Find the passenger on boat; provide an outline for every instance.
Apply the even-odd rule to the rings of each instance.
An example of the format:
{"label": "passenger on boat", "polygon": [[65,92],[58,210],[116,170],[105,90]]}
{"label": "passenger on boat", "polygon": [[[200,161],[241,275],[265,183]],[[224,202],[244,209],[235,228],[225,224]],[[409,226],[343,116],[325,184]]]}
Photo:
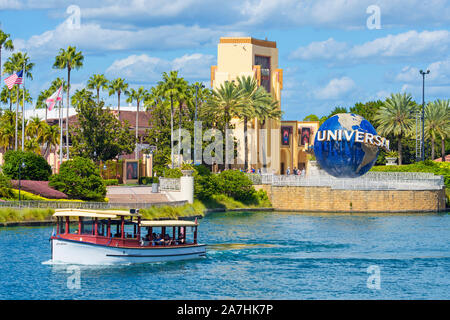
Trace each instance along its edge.
{"label": "passenger on boat", "polygon": [[168,234],[166,234],[164,240],[164,244],[167,245],[172,245],[172,240]]}
{"label": "passenger on boat", "polygon": [[154,239],[155,246],[156,245],[162,245],[164,242],[163,238],[162,240],[160,233],[159,235],[158,233]]}
{"label": "passenger on boat", "polygon": [[184,244],[185,242],[184,243],[184,238],[183,234],[179,234],[177,242],[177,244]]}

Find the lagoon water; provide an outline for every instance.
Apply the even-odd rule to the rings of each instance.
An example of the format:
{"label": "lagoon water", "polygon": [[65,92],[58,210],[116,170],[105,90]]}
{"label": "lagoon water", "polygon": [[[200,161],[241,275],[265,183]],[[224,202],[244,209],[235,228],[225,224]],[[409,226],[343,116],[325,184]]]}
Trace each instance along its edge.
{"label": "lagoon water", "polygon": [[[206,258],[181,262],[120,266],[86,266],[74,267],[44,263],[50,259],[49,237],[53,227],[22,227],[0,228],[0,299],[450,299],[450,214],[387,214],[304,214],[261,212],[212,213],[200,221],[199,241],[208,245]],[[80,277],[79,289],[72,280],[78,270]],[[379,290],[372,279],[377,276],[373,272],[379,270]]]}

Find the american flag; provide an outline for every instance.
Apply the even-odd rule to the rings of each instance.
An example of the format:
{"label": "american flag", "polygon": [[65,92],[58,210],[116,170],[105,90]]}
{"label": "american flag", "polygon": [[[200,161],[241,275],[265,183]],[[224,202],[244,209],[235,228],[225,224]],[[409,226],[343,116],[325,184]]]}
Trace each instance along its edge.
{"label": "american flag", "polygon": [[23,70],[20,71],[10,76],[5,79],[4,80],[9,90],[11,90],[14,85],[17,84],[22,84],[22,80]]}

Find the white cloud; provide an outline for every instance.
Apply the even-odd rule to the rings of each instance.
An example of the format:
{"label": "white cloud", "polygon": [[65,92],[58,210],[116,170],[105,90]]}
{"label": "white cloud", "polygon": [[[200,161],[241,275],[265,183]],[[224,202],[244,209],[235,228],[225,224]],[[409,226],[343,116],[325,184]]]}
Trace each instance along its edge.
{"label": "white cloud", "polygon": [[332,79],[325,87],[318,89],[314,91],[314,95],[316,99],[325,100],[338,99],[343,97],[347,95],[351,91],[356,88],[356,84],[351,78],[344,76],[344,77]]}
{"label": "white cloud", "polygon": [[209,79],[210,73],[209,75],[210,66],[215,63],[215,56],[196,53],[193,54],[187,55],[170,60],[167,60],[149,56],[145,54],[139,55],[131,55],[127,58],[115,60],[106,71],[106,75],[110,77],[123,77],[131,81],[143,83],[154,82],[161,79],[161,75],[164,71],[175,70],[179,70],[179,75],[188,79],[202,80]]}
{"label": "white cloud", "polygon": [[[448,59],[431,63],[425,68],[422,70],[430,70],[430,73],[426,77],[427,85],[435,86],[440,85],[450,85],[450,56]],[[422,81],[422,77],[419,72],[420,68],[409,66],[405,66],[401,71],[401,72],[396,75],[395,80],[399,82],[414,83],[418,83]]]}
{"label": "white cloud", "polygon": [[426,31],[419,32],[413,30],[395,35],[390,35],[380,38],[358,45],[351,45],[344,42],[338,42],[331,38],[325,41],[317,42],[313,42],[304,47],[300,47],[291,54],[291,58],[303,60],[324,60],[333,63],[359,63],[364,62],[377,63],[395,60],[414,59],[412,58],[422,57],[427,60],[439,58],[447,54],[450,49],[450,33],[448,30]]}
{"label": "white cloud", "polygon": [[444,26],[450,22],[450,8],[448,0],[431,0],[427,1],[419,0],[316,0],[230,0],[226,1],[196,0],[175,0],[171,1],[139,0],[107,0],[99,1],[77,0],[5,0],[0,0],[0,9],[53,9],[53,16],[65,16],[65,9],[72,4],[78,5],[82,10],[82,16],[85,20],[113,24],[117,23],[137,26],[161,24],[163,19],[167,22],[174,23],[181,21],[188,24],[197,23],[210,26],[258,27],[264,26],[266,28],[285,26],[295,27],[302,26],[328,27],[343,29],[366,28],[366,21],[369,16],[366,12],[367,7],[374,4],[380,6],[382,28],[394,26]]}
{"label": "white cloud", "polygon": [[197,26],[172,25],[168,26],[163,26],[133,30],[120,30],[104,28],[98,24],[92,23],[81,23],[80,28],[76,29],[71,28],[67,23],[63,22],[54,29],[45,32],[39,35],[34,35],[27,40],[19,39],[14,40],[15,47],[19,50],[25,49],[32,54],[33,57],[44,57],[48,55],[55,55],[59,48],[64,48],[70,45],[74,46],[86,53],[98,53],[103,54],[107,52],[141,50],[166,50],[186,48],[196,48],[207,45],[215,45],[221,36],[237,34],[219,30],[214,30]]}

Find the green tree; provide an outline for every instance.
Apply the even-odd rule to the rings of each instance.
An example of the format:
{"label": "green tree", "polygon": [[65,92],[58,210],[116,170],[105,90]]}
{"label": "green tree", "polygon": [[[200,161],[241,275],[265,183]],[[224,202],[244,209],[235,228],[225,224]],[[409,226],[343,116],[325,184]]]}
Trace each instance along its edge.
{"label": "green tree", "polygon": [[1,75],[2,65],[1,61],[1,57],[2,49],[4,49],[8,51],[10,51],[14,50],[14,46],[9,34],[5,33],[4,31],[0,29],[0,83],[2,82]]}
{"label": "green tree", "polygon": [[109,82],[103,74],[93,74],[89,79],[87,84],[87,88],[90,89],[95,89],[97,93],[97,105],[100,102],[99,97],[100,90],[107,90],[108,88],[108,84]]}
{"label": "green tree", "polygon": [[66,194],[72,199],[103,201],[106,194],[106,188],[100,174],[99,170],[95,164],[91,159],[76,156],[72,159],[62,163],[58,174],[52,175],[48,185]]}
{"label": "green tree", "polygon": [[274,115],[274,111],[278,109],[278,105],[274,104],[272,96],[261,86],[258,87],[256,79],[250,76],[243,76],[238,78],[238,88],[241,92],[243,96],[244,102],[236,111],[236,115],[241,118],[243,118],[244,126],[244,147],[245,151],[244,160],[244,167],[246,171],[248,168],[248,120],[255,118],[261,119],[270,118],[277,118],[279,117]]}
{"label": "green tree", "polygon": [[174,166],[173,148],[174,140],[173,127],[174,127],[173,123],[174,111],[174,100],[178,101],[182,101],[184,96],[183,90],[185,87],[185,79],[178,77],[178,71],[171,71],[170,74],[164,72],[162,81],[158,82],[159,87],[160,86],[165,98],[170,100],[170,106],[171,126],[170,124],[171,132],[171,157],[172,169]]}
{"label": "green tree", "polygon": [[[139,126],[139,110],[140,102],[144,100],[148,94],[148,93],[147,89],[146,91],[143,86],[136,90],[133,87],[129,92],[125,93],[128,95],[127,102],[131,103],[136,100],[137,105],[136,120],[135,125],[136,129],[135,134],[135,139],[136,143],[139,143],[139,138],[138,134]],[[138,160],[138,154],[137,145],[136,147],[136,151],[135,155]]]}
{"label": "green tree", "polygon": [[311,114],[307,116],[302,120],[305,121],[320,121],[320,120],[317,115],[313,114]]}
{"label": "green tree", "polygon": [[25,167],[20,169],[21,171],[21,179],[26,180],[30,180],[47,181],[51,174],[51,167],[43,157],[33,152],[21,151],[14,151],[10,150],[5,153],[5,162],[2,168],[4,173],[13,179],[19,179],[19,168],[24,161]]}
{"label": "green tree", "polygon": [[431,139],[431,160],[434,160],[435,156],[435,143],[436,139],[441,138],[441,153],[443,160],[441,161],[445,161],[445,141],[450,135],[450,110],[449,106],[450,100],[441,100],[439,99],[428,104],[425,109],[425,138]]}
{"label": "green tree", "polygon": [[118,78],[114,80],[109,82],[109,87],[108,85],[109,91],[109,96],[113,95],[117,92],[118,100],[118,117],[120,121],[120,115],[120,97],[122,93],[126,93],[128,88],[128,84],[124,82],[126,81],[122,78]]}
{"label": "green tree", "polygon": [[350,108],[350,112],[361,116],[371,123],[375,126],[376,126],[375,120],[375,116],[378,112],[378,111],[384,104],[384,102],[380,100],[376,100],[378,101],[371,101],[364,103],[359,102],[354,105],[354,106]]}
{"label": "green tree", "polygon": [[[18,52],[11,55],[5,63],[3,67],[4,72],[8,74],[12,74],[19,71],[24,70],[24,74],[23,77],[25,78],[34,79],[31,72],[35,64],[30,62],[30,57],[25,53]],[[19,97],[22,92],[16,89],[17,94],[16,97],[17,106],[16,111],[16,120],[15,131],[16,135],[15,144],[15,149],[17,149],[18,133],[18,125],[19,115],[18,117],[19,109],[19,101],[22,101]],[[27,94],[27,90],[25,90],[25,98],[27,102],[32,99]],[[22,104],[22,114],[24,107]],[[14,85],[18,88],[20,85]]]}
{"label": "green tree", "polygon": [[55,57],[55,61],[52,68],[59,69],[67,69],[67,83],[68,87],[67,92],[67,102],[66,125],[66,134],[67,157],[69,160],[69,119],[70,97],[70,78],[71,72],[74,68],[76,70],[82,67],[84,58],[81,51],[77,52],[75,47],[67,46],[69,47],[65,50],[61,48],[58,55]]}
{"label": "green tree", "polygon": [[398,143],[399,165],[402,165],[402,138],[410,135],[415,124],[413,116],[416,109],[416,105],[412,99],[411,95],[406,93],[402,94],[399,93],[393,94],[389,97],[378,111],[374,118],[378,125],[377,132],[382,135],[389,135],[391,134],[398,138]]}
{"label": "green tree", "polygon": [[87,158],[104,161],[113,159],[122,154],[130,154],[135,147],[135,139],[129,130],[129,126],[127,122],[123,125],[114,115],[109,108],[103,109],[104,102],[97,103],[93,100],[92,95],[78,101],[74,104],[78,117],[78,124],[73,131],[73,151],[75,155]]}

